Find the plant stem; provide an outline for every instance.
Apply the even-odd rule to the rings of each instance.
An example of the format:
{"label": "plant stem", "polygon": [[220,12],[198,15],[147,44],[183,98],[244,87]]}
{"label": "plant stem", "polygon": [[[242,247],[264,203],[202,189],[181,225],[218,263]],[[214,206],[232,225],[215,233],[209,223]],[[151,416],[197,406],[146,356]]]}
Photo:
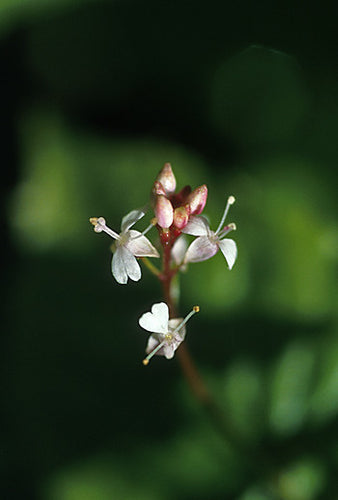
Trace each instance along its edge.
{"label": "plant stem", "polygon": [[[236,437],[231,425],[210,393],[191,356],[185,344],[182,343],[177,351],[177,357],[181,366],[182,371],[194,395],[209,415],[220,433],[227,442],[238,448],[240,444]],[[177,313],[171,289],[172,280],[176,273],[170,268],[171,254],[171,244],[165,244],[163,250],[163,271],[160,277],[162,284],[164,297],[169,309],[170,317],[177,317]]]}

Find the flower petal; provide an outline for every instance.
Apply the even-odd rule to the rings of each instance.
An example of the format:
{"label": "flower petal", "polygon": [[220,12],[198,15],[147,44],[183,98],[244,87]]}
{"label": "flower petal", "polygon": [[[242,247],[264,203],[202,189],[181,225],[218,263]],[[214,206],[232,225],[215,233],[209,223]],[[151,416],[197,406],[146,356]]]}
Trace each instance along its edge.
{"label": "flower petal", "polygon": [[[161,341],[158,335],[154,334],[156,335],[152,335],[149,337],[146,349],[146,353],[149,354],[158,346]],[[164,355],[164,351],[162,346],[156,353],[156,355]]]}
{"label": "flower petal", "polygon": [[191,216],[188,223],[182,230],[183,233],[189,234],[195,236],[205,236],[209,235],[210,232],[209,225],[206,219],[202,216]]}
{"label": "flower petal", "polygon": [[164,345],[163,348],[163,352],[164,356],[168,359],[172,359],[174,356],[175,351],[177,348],[179,344],[176,344],[172,343],[169,345]]}
{"label": "flower petal", "polygon": [[219,242],[219,246],[228,264],[229,269],[231,270],[236,260],[237,256],[237,247],[235,241],[231,239],[224,239],[220,241]]}
{"label": "flower petal", "polygon": [[140,266],[135,257],[130,250],[124,246],[122,247],[121,248],[123,261],[124,263],[125,269],[129,278],[134,281],[139,281],[141,278],[141,270]]}
{"label": "flower petal", "polygon": [[129,230],[129,235],[130,237],[127,242],[125,246],[137,257],[159,257],[159,254],[157,250],[151,243],[147,237],[143,235],[138,231],[134,230]]}
{"label": "flower petal", "polygon": [[164,302],[159,302],[161,303],[156,303],[152,305],[151,311],[155,316],[161,317],[162,320],[165,325],[166,331],[166,333],[168,328],[169,314],[169,310],[168,305]]}
{"label": "flower petal", "polygon": [[144,211],[138,210],[133,210],[125,216],[123,218],[121,224],[121,231],[124,232],[126,231],[145,215]]}
{"label": "flower petal", "polygon": [[121,284],[126,284],[128,280],[128,277],[123,259],[123,248],[121,247],[117,247],[116,250],[113,255],[112,262],[112,273],[117,282]]}
{"label": "flower petal", "polygon": [[190,245],[186,253],[184,260],[185,263],[192,262],[200,262],[208,259],[212,257],[217,253],[218,249],[218,245],[210,241],[210,239],[206,236],[200,236],[193,241]]}
{"label": "flower petal", "polygon": [[180,265],[182,262],[188,246],[187,240],[185,236],[181,234],[177,239],[174,244],[171,251],[171,255],[176,265]]}
{"label": "flower petal", "polygon": [[[169,333],[174,332],[177,327],[183,322],[184,318],[173,318],[175,319],[170,319],[168,324],[169,326]],[[175,332],[174,336],[176,341],[180,343],[181,342],[185,339],[186,331],[186,327],[185,325],[177,332]]]}
{"label": "flower petal", "polygon": [[153,305],[150,312],[145,313],[140,317],[139,321],[139,325],[146,330],[152,332],[157,333],[161,333],[165,334],[168,332],[168,328],[169,310],[167,304],[162,302]]}

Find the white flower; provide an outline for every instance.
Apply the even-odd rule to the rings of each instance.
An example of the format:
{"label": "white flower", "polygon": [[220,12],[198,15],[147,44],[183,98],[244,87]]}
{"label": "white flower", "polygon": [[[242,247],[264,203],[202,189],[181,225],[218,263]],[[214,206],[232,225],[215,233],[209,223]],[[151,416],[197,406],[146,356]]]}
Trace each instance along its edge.
{"label": "white flower", "polygon": [[207,221],[203,216],[191,216],[189,221],[186,227],[182,229],[183,233],[189,234],[194,236],[198,236],[190,245],[185,255],[184,263],[193,262],[198,262],[206,260],[214,256],[220,248],[228,264],[229,269],[232,269],[237,256],[237,247],[234,241],[225,237],[230,231],[236,229],[236,225],[233,223],[229,224],[222,229],[226,216],[230,207],[235,201],[235,197],[231,196],[227,199],[227,204],[220,223],[216,231],[215,232],[211,230]]}
{"label": "white flower", "polygon": [[139,281],[141,277],[141,269],[137,261],[136,257],[159,257],[158,251],[144,235],[152,226],[151,224],[142,234],[138,231],[130,229],[135,223],[145,215],[144,211],[134,210],[123,217],[121,224],[121,233],[119,234],[108,227],[103,217],[94,217],[89,220],[94,225],[94,231],[99,233],[103,231],[116,240],[116,248],[113,255],[112,262],[112,273],[117,282],[121,284],[126,284],[129,278],[134,281]]}
{"label": "white flower", "polygon": [[186,331],[185,325],[192,315],[199,311],[199,307],[195,306],[191,312],[187,315],[185,319],[181,318],[169,319],[169,309],[166,303],[163,302],[152,305],[151,312],[144,313],[139,320],[139,325],[146,330],[153,333],[149,338],[146,350],[148,356],[143,360],[143,364],[147,365],[149,361],[155,354],[159,355],[163,355],[168,359],[173,358],[175,350],[177,349],[185,337]]}

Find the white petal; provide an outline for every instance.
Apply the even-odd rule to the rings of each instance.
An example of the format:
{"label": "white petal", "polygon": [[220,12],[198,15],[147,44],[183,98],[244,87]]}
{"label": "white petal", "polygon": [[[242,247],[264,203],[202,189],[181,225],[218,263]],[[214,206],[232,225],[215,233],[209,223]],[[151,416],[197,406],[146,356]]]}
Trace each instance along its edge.
{"label": "white petal", "polygon": [[209,238],[205,236],[200,236],[193,241],[189,247],[186,253],[184,260],[185,263],[192,262],[198,262],[206,260],[212,257],[217,253],[218,249],[218,244],[211,242]]}
{"label": "white petal", "polygon": [[168,324],[169,312],[167,304],[162,302],[153,305],[151,311],[143,314],[139,320],[139,325],[146,330],[152,332],[157,333],[161,333],[166,334],[168,331]]}
{"label": "white petal", "polygon": [[125,266],[123,259],[123,248],[121,247],[117,247],[116,250],[113,255],[112,262],[112,273],[117,282],[121,284],[126,284],[128,280],[128,276],[126,271]]}
{"label": "white petal", "polygon": [[159,302],[161,303],[156,303],[152,305],[151,311],[153,314],[161,318],[161,319],[165,324],[166,328],[166,332],[167,330],[169,318],[169,310],[168,305],[164,302]]}
{"label": "white petal", "polygon": [[224,239],[220,241],[219,242],[219,246],[228,264],[229,269],[231,270],[234,264],[237,257],[237,247],[235,242],[231,239]]}
{"label": "white petal", "polygon": [[210,232],[209,225],[207,221],[204,217],[200,216],[191,216],[187,225],[182,230],[183,233],[189,234],[195,236],[207,236]]}
{"label": "white petal", "polygon": [[177,344],[176,347],[173,343],[169,345],[164,345],[163,348],[163,352],[164,356],[168,359],[172,359],[174,356],[175,351],[178,346]]}
{"label": "white petal", "polygon": [[182,262],[188,246],[187,240],[185,236],[181,235],[175,242],[173,246],[171,251],[171,255],[176,265],[180,265]]}
{"label": "white petal", "polygon": [[[173,318],[175,319],[170,319],[168,323],[169,327],[169,332],[174,332],[177,327],[183,322],[183,318]],[[175,333],[175,337],[176,341],[181,342],[184,340],[186,333],[186,326],[184,325],[179,331]]]}
{"label": "white petal", "polygon": [[[151,335],[148,340],[148,343],[146,349],[146,353],[149,354],[158,346],[161,341],[158,335],[154,334],[156,335]],[[163,347],[157,351],[156,354],[157,355],[164,355]]]}
{"label": "white petal", "polygon": [[126,231],[135,224],[138,220],[142,218],[145,214],[143,211],[139,210],[133,210],[125,216],[123,218],[121,224],[121,231],[124,232]]}
{"label": "white petal", "polygon": [[159,257],[159,253],[146,236],[142,235],[139,231],[133,230],[129,230],[129,237],[128,241],[125,246],[137,257]]}
{"label": "white petal", "polygon": [[141,269],[134,255],[125,246],[123,247],[119,247],[121,248],[122,256],[125,268],[126,271],[129,278],[134,281],[139,281],[141,278]]}

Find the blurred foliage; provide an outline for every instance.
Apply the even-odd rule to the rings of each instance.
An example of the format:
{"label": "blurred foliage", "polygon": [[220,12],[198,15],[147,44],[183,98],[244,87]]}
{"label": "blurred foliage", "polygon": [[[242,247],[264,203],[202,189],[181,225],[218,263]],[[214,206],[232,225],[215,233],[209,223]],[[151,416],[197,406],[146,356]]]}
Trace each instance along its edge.
{"label": "blurred foliage", "polygon": [[[323,30],[320,42],[313,40],[313,28],[322,24],[324,13],[292,5],[292,21],[269,2],[236,4],[191,2],[80,1],[0,1],[0,13],[3,115],[6,125],[2,140],[4,171],[4,323],[1,352],[2,450],[0,457],[1,498],[45,500],[128,499],[330,500],[336,498],[338,385],[337,261],[338,249],[336,148],[338,93],[334,46],[336,27],[326,10],[325,17],[335,34]],[[209,261],[192,265],[181,276],[181,311],[199,303],[202,311],[188,332],[187,343],[201,371],[224,413],[232,436],[242,445],[233,448],[217,433],[188,390],[175,361],[155,359],[147,370],[141,364],[147,336],[136,326],[139,315],[161,298],[160,288],[144,267],[142,282],[118,286],[110,274],[110,240],[94,233],[87,218],[102,215],[116,231],[124,214],[148,203],[153,179],[166,161],[171,161],[180,187],[208,183],[209,197],[205,212],[213,229],[217,227],[228,195],[234,194],[237,200],[228,217],[237,224],[238,261],[230,273],[220,253]],[[146,227],[150,214],[137,227]]]}
{"label": "blurred foliage", "polygon": [[[8,31],[21,24],[26,23],[42,16],[53,14],[68,6],[72,7],[73,2],[70,0],[0,0],[0,35],[4,36]],[[95,2],[95,0],[81,0],[75,3],[78,4],[84,4],[87,2]]]}
{"label": "blurred foliage", "polygon": [[[100,136],[78,131],[73,131],[59,113],[39,110],[23,116],[22,124],[23,175],[13,199],[10,210],[13,217],[14,237],[18,238],[18,245],[24,251],[66,250],[76,254],[80,246],[86,252],[94,245],[90,227],[83,224],[83,214],[112,213],[108,220],[118,229],[122,216],[135,207],[149,206],[149,197],[154,175],[164,158],[170,158],[177,166],[177,175],[187,182],[193,176],[203,181],[203,161],[195,154],[188,153],[184,147],[148,138],[135,140],[116,137],[114,141],[101,138]],[[140,175],[142,175],[142,189],[140,189]]]}
{"label": "blurred foliage", "polygon": [[[308,98],[308,92],[300,68],[296,63],[295,59],[281,52],[258,46],[253,46],[229,59],[216,71],[214,84],[211,90],[212,104],[212,110],[211,115],[220,130],[221,136],[230,135],[242,145],[265,148],[284,145],[296,140],[307,114]],[[242,82],[246,81],[246,88],[243,94]]]}

